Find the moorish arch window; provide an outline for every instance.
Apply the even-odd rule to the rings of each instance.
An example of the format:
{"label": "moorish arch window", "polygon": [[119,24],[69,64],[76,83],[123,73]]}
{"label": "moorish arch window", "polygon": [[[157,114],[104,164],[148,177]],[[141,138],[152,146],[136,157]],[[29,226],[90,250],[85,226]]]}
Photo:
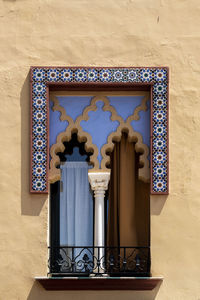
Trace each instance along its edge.
{"label": "moorish arch window", "polygon": [[50,185],[51,221],[50,272],[53,277],[58,275],[69,276],[150,276],[149,205],[150,194],[168,194],[168,141],[167,112],[168,72],[167,68],[94,69],[32,68],[32,171],[31,192],[47,192]]}
{"label": "moorish arch window", "polygon": [[[64,92],[50,92],[50,161],[49,180],[51,184],[52,228],[52,255],[54,263],[51,267],[51,273],[74,274],[84,273],[93,274],[111,273],[117,276],[121,272],[120,259],[127,259],[127,267],[124,271],[133,274],[147,275],[149,271],[147,263],[149,246],[149,222],[150,164],[149,160],[150,132],[150,104],[148,92],[133,92],[122,95],[118,92],[107,92],[106,96],[100,93],[95,96],[89,93],[77,95],[77,91],[68,95]],[[136,257],[146,264],[140,266],[141,271],[131,264],[136,263]],[[111,263],[113,259],[115,267],[111,270],[107,265]],[[89,185],[88,176],[94,193],[94,199]],[[137,226],[138,221],[142,218],[143,222]]]}

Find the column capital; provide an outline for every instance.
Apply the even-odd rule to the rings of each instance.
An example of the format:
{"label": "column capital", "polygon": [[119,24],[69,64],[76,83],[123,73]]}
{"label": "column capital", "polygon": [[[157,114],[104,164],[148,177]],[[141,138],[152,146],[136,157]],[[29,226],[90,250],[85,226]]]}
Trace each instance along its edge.
{"label": "column capital", "polygon": [[89,180],[92,190],[101,192],[100,191],[104,192],[108,189],[108,185],[110,178],[110,172],[89,172],[88,175]]}

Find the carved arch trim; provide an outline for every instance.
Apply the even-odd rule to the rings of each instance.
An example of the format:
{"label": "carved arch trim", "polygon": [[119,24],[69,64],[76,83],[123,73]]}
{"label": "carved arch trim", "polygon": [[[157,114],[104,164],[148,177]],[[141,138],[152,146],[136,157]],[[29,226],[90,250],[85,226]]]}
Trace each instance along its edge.
{"label": "carved arch trim", "polygon": [[73,133],[77,133],[77,137],[79,142],[85,142],[85,150],[88,152],[93,152],[93,153],[90,157],[90,161],[94,166],[93,170],[94,169],[98,169],[99,163],[97,157],[98,153],[98,149],[97,146],[92,143],[92,138],[89,133],[85,132],[79,127],[74,124],[68,126],[65,131],[60,133],[57,137],[57,142],[51,146],[50,153],[51,157],[49,175],[49,183],[53,183],[61,179],[61,172],[59,168],[56,167],[61,164],[60,163],[60,159],[58,155],[56,154],[59,152],[64,152],[65,149],[64,142],[69,142]]}
{"label": "carved arch trim", "polygon": [[57,137],[56,143],[51,146],[50,152],[51,158],[50,163],[49,178],[49,182],[53,183],[61,179],[61,172],[57,167],[60,163],[60,159],[57,153],[60,152],[64,152],[65,149],[64,142],[70,141],[72,133],[76,132],[79,142],[85,142],[86,140],[85,146],[85,150],[89,152],[90,151],[94,153],[90,157],[90,161],[93,165],[93,168],[88,171],[91,172],[101,172],[104,170],[99,169],[99,162],[97,158],[98,154],[98,149],[96,145],[92,143],[92,139],[91,135],[83,130],[80,125],[80,121],[86,121],[90,118],[88,115],[89,111],[96,111],[97,109],[96,102],[100,101],[104,102],[103,111],[111,111],[111,119],[117,120],[122,123],[123,119],[119,116],[118,116],[114,108],[109,105],[109,99],[105,96],[94,96],[91,101],[90,105],[85,108],[81,116],[78,116],[75,123],[72,118],[66,114],[65,108],[60,105],[59,101],[55,95],[52,95],[51,100],[54,104],[52,108],[54,112],[55,111],[60,111],[60,120],[63,121],[67,120],[69,124],[64,132],[61,132]]}
{"label": "carved arch trim", "polygon": [[127,132],[128,134],[128,138],[129,142],[135,142],[135,148],[136,152],[142,154],[140,155],[139,156],[139,162],[142,167],[138,169],[138,174],[139,180],[141,180],[145,182],[149,182],[150,180],[150,170],[148,157],[149,153],[149,147],[143,143],[143,141],[142,137],[140,133],[134,131],[132,127],[124,123],[119,126],[116,132],[111,133],[108,138],[108,143],[104,145],[101,149],[102,156],[103,158],[101,162],[101,168],[104,172],[109,170],[110,169],[106,167],[110,162],[110,157],[107,153],[113,151],[114,147],[114,141],[118,143],[121,139],[122,132]]}
{"label": "carved arch trim", "polygon": [[[145,93],[140,105],[135,108],[132,115],[128,117],[125,122],[122,117],[118,115],[114,107],[110,104],[109,100],[106,96],[100,95],[92,97],[91,102],[83,111],[82,115],[78,116],[74,122],[72,118],[66,114],[65,108],[60,105],[59,101],[55,95],[52,95],[51,100],[54,104],[52,110],[60,112],[60,120],[62,121],[66,120],[69,124],[65,131],[61,133],[57,136],[57,140],[56,144],[52,145],[50,152],[52,158],[50,162],[49,182],[53,183],[61,178],[60,170],[56,167],[60,164],[60,159],[57,153],[60,152],[64,152],[64,142],[70,140],[72,133],[76,132],[78,137],[79,142],[86,141],[85,147],[86,151],[92,151],[93,155],[89,158],[94,167],[88,171],[91,173],[94,172],[110,172],[110,169],[107,168],[110,158],[107,154],[108,151],[112,151],[114,147],[113,141],[119,141],[121,138],[122,131],[128,132],[128,137],[130,142],[136,142],[135,148],[137,152],[141,153],[139,161],[142,166],[139,170],[139,179],[148,182],[150,177],[149,162],[147,157],[149,153],[148,145],[143,144],[141,134],[135,132],[130,124],[131,120],[139,120],[139,112],[147,110],[148,93]],[[102,159],[101,163],[101,167],[99,170],[99,163],[97,158],[98,154],[98,149],[96,145],[92,144],[92,138],[89,133],[83,131],[80,125],[81,121],[86,121],[89,119],[88,112],[97,110],[97,105],[95,104],[99,101],[104,103],[102,109],[111,113],[110,119],[113,121],[118,121],[119,125],[116,131],[111,133],[108,137],[108,143],[102,146],[101,151]]]}

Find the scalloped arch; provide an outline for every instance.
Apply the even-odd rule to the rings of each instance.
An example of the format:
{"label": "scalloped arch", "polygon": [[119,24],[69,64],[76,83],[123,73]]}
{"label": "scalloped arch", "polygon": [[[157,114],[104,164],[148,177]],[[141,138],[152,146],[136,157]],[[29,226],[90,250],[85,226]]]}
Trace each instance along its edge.
{"label": "scalloped arch", "polygon": [[93,153],[90,157],[90,161],[94,166],[93,170],[94,169],[98,169],[99,163],[97,159],[98,151],[98,149],[96,145],[92,144],[92,137],[86,132],[85,132],[74,124],[73,125],[69,125],[65,131],[60,133],[57,137],[57,142],[51,146],[50,153],[50,154],[52,158],[50,162],[49,179],[49,183],[53,183],[61,179],[61,174],[60,169],[56,168],[60,163],[60,159],[58,155],[56,154],[59,152],[64,152],[65,149],[64,142],[69,142],[73,133],[77,133],[78,141],[81,142],[85,142],[85,150],[88,152],[93,152]]}
{"label": "scalloped arch", "polygon": [[135,149],[137,153],[142,153],[139,157],[139,161],[143,168],[139,168],[138,172],[139,179],[145,182],[149,182],[150,180],[150,169],[148,157],[149,153],[149,149],[148,146],[143,143],[141,134],[137,132],[135,132],[131,126],[127,124],[124,123],[119,126],[116,132],[111,133],[108,138],[108,143],[103,146],[101,150],[101,153],[103,158],[101,162],[101,170],[106,171],[110,170],[107,166],[110,162],[110,157],[107,153],[112,151],[114,147],[114,141],[118,142],[121,140],[122,132],[127,132],[128,134],[128,140],[131,142],[135,142]]}

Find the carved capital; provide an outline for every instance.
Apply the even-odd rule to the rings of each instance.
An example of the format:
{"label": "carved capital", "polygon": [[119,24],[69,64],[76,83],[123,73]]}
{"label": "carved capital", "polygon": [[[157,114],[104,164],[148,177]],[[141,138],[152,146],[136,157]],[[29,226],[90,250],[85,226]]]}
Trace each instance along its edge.
{"label": "carved capital", "polygon": [[95,196],[105,195],[104,194],[107,189],[108,189],[108,185],[110,178],[110,172],[89,172],[88,175],[89,180],[92,190],[94,190]]}

